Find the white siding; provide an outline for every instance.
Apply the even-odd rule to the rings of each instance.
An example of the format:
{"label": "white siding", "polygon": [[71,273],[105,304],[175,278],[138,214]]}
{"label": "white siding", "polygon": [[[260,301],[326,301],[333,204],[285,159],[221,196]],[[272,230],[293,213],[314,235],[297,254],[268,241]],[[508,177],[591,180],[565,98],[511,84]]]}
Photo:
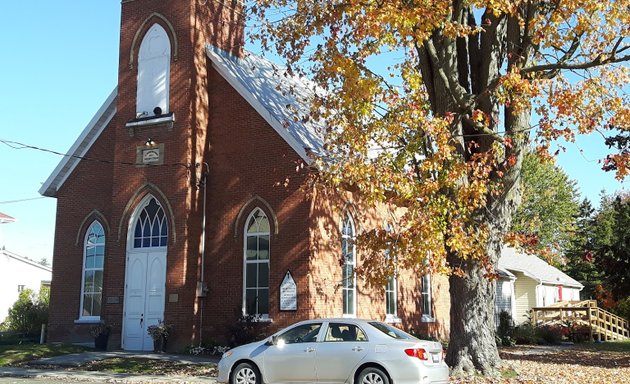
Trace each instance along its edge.
{"label": "white siding", "polygon": [[8,314],[8,311],[19,297],[18,286],[24,286],[24,288],[29,288],[36,292],[38,292],[43,281],[51,281],[51,271],[41,267],[14,257],[0,251],[0,322],[3,322]]}
{"label": "white siding", "polygon": [[515,296],[515,312],[514,321],[516,325],[520,324],[530,319],[530,308],[537,306],[536,294],[537,296],[537,287],[538,283],[533,279],[526,276],[520,272],[513,272],[517,278],[514,284]]}
{"label": "white siding", "polygon": [[563,300],[576,301],[580,301],[580,289],[576,288],[568,287],[563,287]]}

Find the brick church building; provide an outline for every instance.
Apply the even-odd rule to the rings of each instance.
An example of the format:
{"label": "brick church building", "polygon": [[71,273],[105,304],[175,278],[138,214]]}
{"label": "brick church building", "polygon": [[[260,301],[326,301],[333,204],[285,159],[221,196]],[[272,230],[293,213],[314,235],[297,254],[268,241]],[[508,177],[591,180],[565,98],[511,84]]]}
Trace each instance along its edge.
{"label": "brick church building", "polygon": [[58,199],[49,322],[49,341],[91,342],[90,327],[101,322],[111,326],[108,349],[151,350],[153,346],[146,327],[161,321],[174,325],[168,348],[174,351],[209,340],[227,342],[227,326],[238,321],[239,314],[255,315],[258,321],[269,323],[270,332],[305,318],[341,316],[372,318],[397,324],[402,328],[444,337],[448,326],[448,282],[443,278],[417,275],[410,271],[401,271],[381,289],[369,288],[354,272],[362,257],[352,241],[359,232],[387,222],[396,227],[384,210],[374,208],[366,213],[352,193],[320,194],[306,184],[313,156],[323,152],[321,127],[295,117],[306,112],[313,87],[305,80],[291,77],[269,61],[244,51],[244,21],[241,1],[161,0],[122,0],[118,85],[41,188],[40,193]]}

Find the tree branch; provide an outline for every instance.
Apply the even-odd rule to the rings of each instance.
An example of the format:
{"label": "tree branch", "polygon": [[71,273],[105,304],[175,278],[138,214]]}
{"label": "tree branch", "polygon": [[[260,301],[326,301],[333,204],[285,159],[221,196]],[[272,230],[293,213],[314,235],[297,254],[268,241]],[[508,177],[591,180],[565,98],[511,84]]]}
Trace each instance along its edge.
{"label": "tree branch", "polygon": [[[628,55],[617,57],[613,54],[603,59],[601,54],[593,60],[588,62],[578,63],[565,63],[561,62],[537,65],[521,69],[521,73],[528,73],[543,72],[548,71],[542,76],[548,78],[558,71],[563,70],[581,70],[588,69],[608,64],[618,63],[628,61],[630,60],[630,55]],[[629,47],[625,47],[618,51],[619,53]]]}

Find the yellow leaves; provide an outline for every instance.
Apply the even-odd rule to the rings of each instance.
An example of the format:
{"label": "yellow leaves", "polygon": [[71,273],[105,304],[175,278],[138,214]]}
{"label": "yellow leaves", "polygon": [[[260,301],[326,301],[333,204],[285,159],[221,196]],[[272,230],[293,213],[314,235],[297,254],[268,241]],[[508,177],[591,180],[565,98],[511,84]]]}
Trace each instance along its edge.
{"label": "yellow leaves", "polygon": [[[488,229],[478,224],[487,204],[505,191],[501,180],[519,161],[515,155],[529,134],[549,160],[550,141],[563,137],[571,141],[576,133],[611,127],[629,129],[628,67],[591,68],[566,78],[555,72],[552,64],[578,72],[580,63],[610,60],[617,37],[630,35],[629,0],[601,1],[570,0],[535,2],[520,0],[470,0],[463,2],[466,12],[456,15],[455,1],[366,1],[266,0],[258,2],[261,8],[280,7],[265,35],[291,64],[308,63],[317,84],[328,92],[314,103],[313,113],[327,122],[329,131],[326,144],[329,157],[317,163],[328,185],[351,189],[371,206],[386,204],[404,209],[396,239],[402,264],[412,265],[432,252],[432,270],[442,270],[447,251],[479,260]],[[455,38],[468,37],[468,47],[477,46],[480,50],[463,54],[465,44],[449,46]],[[527,120],[534,105],[541,122],[530,127]],[[384,235],[371,231],[375,249],[387,241]],[[628,164],[628,156],[620,154],[607,158],[610,163]],[[383,71],[370,65],[375,57],[385,62]],[[436,52],[425,51],[427,39],[432,38]],[[476,26],[466,25],[466,15],[476,17]],[[485,53],[494,40],[500,48]],[[617,174],[625,177],[626,166]]]}
{"label": "yellow leaves", "polygon": [[530,108],[532,99],[540,95],[539,82],[522,77],[518,68],[514,66],[508,73],[500,78],[499,83],[499,88],[497,91],[497,96],[500,102],[513,109],[517,113],[523,110]]}

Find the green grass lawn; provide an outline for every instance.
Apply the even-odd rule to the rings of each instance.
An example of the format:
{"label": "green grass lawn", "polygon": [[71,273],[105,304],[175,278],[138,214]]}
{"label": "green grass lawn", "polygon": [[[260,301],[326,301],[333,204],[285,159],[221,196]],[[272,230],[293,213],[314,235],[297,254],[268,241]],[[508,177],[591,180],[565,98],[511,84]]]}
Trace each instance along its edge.
{"label": "green grass lawn", "polygon": [[175,374],[184,375],[214,375],[216,371],[216,364],[212,363],[204,364],[186,364],[177,362],[146,358],[119,358],[117,357],[90,363],[80,368],[91,371],[106,371],[118,373],[123,373],[169,375]]}
{"label": "green grass lawn", "polygon": [[599,342],[588,342],[577,344],[576,345],[585,350],[596,351],[624,352],[630,353],[630,340],[623,341],[612,341],[597,343]]}
{"label": "green grass lawn", "polygon": [[79,346],[66,344],[44,344],[44,345],[29,343],[21,343],[23,344],[5,345],[0,345],[0,366],[5,366],[18,364],[40,358],[55,356],[65,354],[82,352],[91,349]]}

